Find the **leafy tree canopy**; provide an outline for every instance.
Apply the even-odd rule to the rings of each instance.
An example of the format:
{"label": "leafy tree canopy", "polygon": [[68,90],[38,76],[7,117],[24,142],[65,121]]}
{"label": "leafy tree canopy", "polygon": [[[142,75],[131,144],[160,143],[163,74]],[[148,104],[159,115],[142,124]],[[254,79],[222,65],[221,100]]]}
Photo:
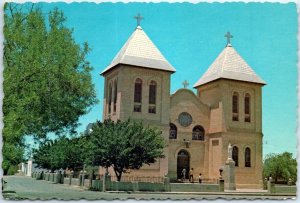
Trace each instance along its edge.
{"label": "leafy tree canopy", "polygon": [[285,179],[283,180],[288,181],[290,177],[295,183],[297,179],[297,163],[296,159],[292,157],[292,153],[286,152],[285,152],[281,154],[269,154],[267,155],[265,160],[264,161],[263,170],[265,178],[270,176],[275,179],[275,183],[276,182],[280,179]]}
{"label": "leafy tree canopy", "polygon": [[[24,5],[12,3],[6,3],[4,7],[4,69],[3,73],[4,77],[3,87],[5,96],[3,102],[4,124],[3,133],[4,149],[13,149],[10,145],[14,145],[15,150],[24,147],[24,136],[27,135],[37,138],[45,138],[48,133],[61,134],[66,131],[73,133],[78,125],[78,118],[89,111],[91,106],[97,102],[95,92],[90,73],[92,68],[86,58],[86,56],[90,50],[86,42],[81,46],[76,43],[72,35],[73,31],[65,26],[66,19],[61,11],[55,9],[45,15],[41,9],[35,7],[33,3]],[[14,160],[4,154],[4,162],[13,164]],[[17,150],[14,154],[20,154]]]}
{"label": "leafy tree canopy", "polygon": [[48,140],[41,143],[38,149],[33,149],[33,154],[34,162],[41,168],[48,169],[52,171],[57,170],[62,168],[65,169],[67,168],[72,169],[82,168],[84,164],[84,154],[83,147],[84,143],[83,143],[81,138],[71,138],[61,137],[55,140]]}
{"label": "leafy tree canopy", "polygon": [[119,182],[121,179],[122,173],[127,171],[129,169],[138,169],[144,165],[154,163],[156,159],[164,157],[163,152],[165,145],[164,139],[158,129],[149,127],[144,127],[141,122],[135,122],[130,120],[113,122],[112,120],[106,120],[102,122],[99,121],[93,125],[91,134],[86,135],[86,139],[89,140],[90,145],[88,147],[92,155],[88,156],[91,165],[99,165],[105,167],[112,167],[114,170]]}
{"label": "leafy tree canopy", "polygon": [[48,140],[42,143],[39,148],[33,151],[35,163],[37,163],[39,167],[52,170],[63,168],[70,168],[74,169],[79,168],[83,168],[83,165],[90,167],[94,166],[113,167],[116,175],[119,181],[121,180],[122,173],[127,171],[129,169],[138,169],[144,165],[154,163],[156,159],[164,157],[163,152],[165,145],[164,139],[161,135],[161,131],[155,128],[148,127],[144,127],[141,122],[134,122],[130,120],[113,122],[112,120],[105,120],[103,123],[99,121],[93,124],[91,132],[76,138],[68,138],[64,137],[54,140]]}
{"label": "leafy tree canopy", "polygon": [[[5,173],[3,174],[7,174],[9,170],[9,168],[16,168],[17,165],[23,161],[23,159],[24,147],[19,146],[14,144],[8,143],[4,143],[2,150],[3,152],[2,154],[5,159],[3,159],[2,165],[2,169],[3,167]],[[12,175],[14,174],[10,174],[8,175]],[[17,172],[16,170],[15,172]]]}

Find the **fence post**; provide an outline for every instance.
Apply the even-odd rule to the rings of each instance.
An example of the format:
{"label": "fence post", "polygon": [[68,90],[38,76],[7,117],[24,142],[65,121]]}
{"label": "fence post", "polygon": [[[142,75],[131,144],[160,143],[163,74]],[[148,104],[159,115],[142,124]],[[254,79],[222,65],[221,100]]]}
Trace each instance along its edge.
{"label": "fence post", "polygon": [[106,174],[103,175],[102,184],[102,191],[105,192],[106,192],[106,188],[105,186],[106,184],[105,183],[106,179],[105,181],[106,177]]}
{"label": "fence post", "polygon": [[55,181],[56,184],[59,183],[59,176],[60,178],[59,173],[57,170],[55,173],[55,178],[56,176]]}
{"label": "fence post", "polygon": [[72,183],[72,180],[74,171],[72,169],[70,172],[69,181],[69,185],[73,184]]}
{"label": "fence post", "polygon": [[139,191],[139,182],[138,181],[134,181],[130,183],[132,183],[132,188],[134,192],[137,191]]}
{"label": "fence post", "polygon": [[37,177],[36,175],[36,180],[41,180],[42,172],[38,172]]}
{"label": "fence post", "polygon": [[58,173],[57,183],[61,184],[62,174],[61,170],[59,170]]}
{"label": "fence post", "polygon": [[267,187],[268,189],[268,193],[275,193],[275,185],[272,179],[272,177],[270,177],[268,181]]}
{"label": "fence post", "polygon": [[292,179],[290,177],[288,181],[288,186],[291,186],[292,184]]}
{"label": "fence post", "polygon": [[170,182],[170,178],[166,175],[168,174],[165,174],[164,179],[164,188],[166,192],[170,192],[171,191]]}
{"label": "fence post", "polygon": [[93,187],[92,183],[94,178],[94,171],[92,168],[89,178],[89,188],[92,188]]}
{"label": "fence post", "polygon": [[107,191],[105,190],[110,190],[111,184],[111,175],[110,177],[109,173],[106,172],[103,177],[103,192]]}
{"label": "fence post", "polygon": [[263,182],[263,189],[266,190],[268,189],[268,181],[266,177]]}
{"label": "fence post", "polygon": [[86,171],[83,171],[82,178],[82,185],[84,188],[85,183],[85,179]]}
{"label": "fence post", "polygon": [[61,178],[62,184],[64,184],[64,179],[66,175],[66,171],[64,170],[63,169],[62,176],[62,180]]}
{"label": "fence post", "polygon": [[82,177],[83,171],[81,170],[79,174],[79,179],[78,183],[79,181],[79,186],[83,185],[82,184]]}

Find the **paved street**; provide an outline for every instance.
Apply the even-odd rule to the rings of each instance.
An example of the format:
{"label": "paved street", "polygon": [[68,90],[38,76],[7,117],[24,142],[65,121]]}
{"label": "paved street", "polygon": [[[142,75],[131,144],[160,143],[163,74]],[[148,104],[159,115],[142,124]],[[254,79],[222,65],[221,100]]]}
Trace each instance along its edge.
{"label": "paved street", "polygon": [[228,192],[224,193],[215,194],[211,193],[146,193],[112,192],[104,192],[89,191],[76,186],[71,186],[59,184],[55,184],[45,181],[40,180],[38,181],[34,179],[29,177],[17,176],[5,176],[4,179],[7,183],[3,194],[4,198],[9,199],[52,199],[54,198],[62,200],[79,199],[88,199],[92,200],[99,199],[104,199],[108,200],[117,199],[142,199],[146,200],[153,199],[176,199],[180,200],[185,199],[214,199],[218,198],[231,199],[285,199],[296,198],[293,196],[270,196],[265,193],[256,193],[254,192],[248,193],[244,191],[229,193]]}

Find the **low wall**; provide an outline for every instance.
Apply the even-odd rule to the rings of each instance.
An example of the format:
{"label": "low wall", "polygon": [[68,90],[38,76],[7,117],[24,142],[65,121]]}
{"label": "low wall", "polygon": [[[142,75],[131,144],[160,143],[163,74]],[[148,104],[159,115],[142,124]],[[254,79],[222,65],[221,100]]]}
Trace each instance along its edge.
{"label": "low wall", "polygon": [[171,192],[220,192],[220,185],[218,184],[209,184],[205,183],[201,184],[197,183],[183,183],[185,184],[179,183],[170,183]]}
{"label": "low wall", "polygon": [[296,194],[297,192],[297,187],[295,186],[283,186],[275,185],[274,188],[275,189],[274,192],[277,193],[281,193]]}
{"label": "low wall", "polygon": [[37,180],[44,180],[56,183],[64,183],[64,174],[55,173],[51,173],[45,172],[47,173],[41,172],[36,172],[32,173],[32,178],[35,178]]}
{"label": "low wall", "polygon": [[70,178],[69,177],[65,177],[64,179],[64,183],[63,184],[69,185],[70,183]]}
{"label": "low wall", "polygon": [[54,178],[53,177],[53,182],[56,183],[58,182],[58,179],[57,174],[53,174]]}
{"label": "low wall", "polygon": [[94,180],[93,179],[92,184],[91,190],[99,191],[103,191],[103,181],[101,180]]}
{"label": "low wall", "polygon": [[84,185],[85,187],[89,187],[90,185],[90,180],[88,179],[84,179]]}
{"label": "low wall", "polygon": [[[219,184],[196,184],[168,183],[159,183],[137,182],[120,182],[112,181],[107,184],[106,189],[108,191],[140,191],[161,192],[214,192],[222,192],[222,188],[221,190]],[[103,181],[101,180],[93,180],[93,184],[92,189],[95,190],[99,191],[103,191]]]}
{"label": "low wall", "polygon": [[267,188],[269,193],[274,194],[289,194],[296,195],[297,191],[297,187],[295,185],[291,186],[285,185],[275,185],[274,182],[271,182],[270,179],[267,183]]}
{"label": "low wall", "polygon": [[111,182],[110,187],[107,188],[108,191],[134,191],[133,187],[134,189],[134,187],[132,182]]}
{"label": "low wall", "polygon": [[[69,185],[78,186],[89,188],[92,190],[101,191],[138,191],[161,192],[224,192],[224,182],[219,184],[213,184],[205,183],[201,184],[197,183],[170,183],[168,178],[164,178],[164,182],[145,182],[129,181],[125,182],[111,181],[110,175],[103,177],[99,180],[92,180],[92,186],[89,179],[84,179],[83,182],[80,175],[79,178],[62,177],[64,176],[59,174],[53,173],[47,173],[42,177],[47,181]],[[33,174],[32,177],[38,179],[42,175],[38,174]],[[105,181],[102,179],[105,178]]]}
{"label": "low wall", "polygon": [[79,186],[80,180],[77,178],[72,178],[71,183],[71,185]]}
{"label": "low wall", "polygon": [[[144,191],[159,192],[168,191],[168,187],[165,187],[169,185],[169,184],[160,183],[156,183],[138,182],[121,182],[111,181],[113,182],[108,182],[106,189],[108,191]],[[92,189],[95,190],[99,191],[103,191],[103,180],[93,180]]]}
{"label": "low wall", "polygon": [[138,183],[138,190],[141,191],[169,191],[169,187],[166,187],[170,184],[158,183],[149,183],[151,184],[147,183],[142,182]]}
{"label": "low wall", "polygon": [[49,181],[54,182],[54,173],[50,173]]}

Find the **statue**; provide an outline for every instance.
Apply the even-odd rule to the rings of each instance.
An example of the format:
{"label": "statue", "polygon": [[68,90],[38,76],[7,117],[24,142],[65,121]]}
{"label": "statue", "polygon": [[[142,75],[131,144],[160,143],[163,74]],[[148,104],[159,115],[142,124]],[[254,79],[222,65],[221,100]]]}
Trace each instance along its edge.
{"label": "statue", "polygon": [[231,143],[229,143],[228,148],[228,159],[232,159],[232,147]]}

